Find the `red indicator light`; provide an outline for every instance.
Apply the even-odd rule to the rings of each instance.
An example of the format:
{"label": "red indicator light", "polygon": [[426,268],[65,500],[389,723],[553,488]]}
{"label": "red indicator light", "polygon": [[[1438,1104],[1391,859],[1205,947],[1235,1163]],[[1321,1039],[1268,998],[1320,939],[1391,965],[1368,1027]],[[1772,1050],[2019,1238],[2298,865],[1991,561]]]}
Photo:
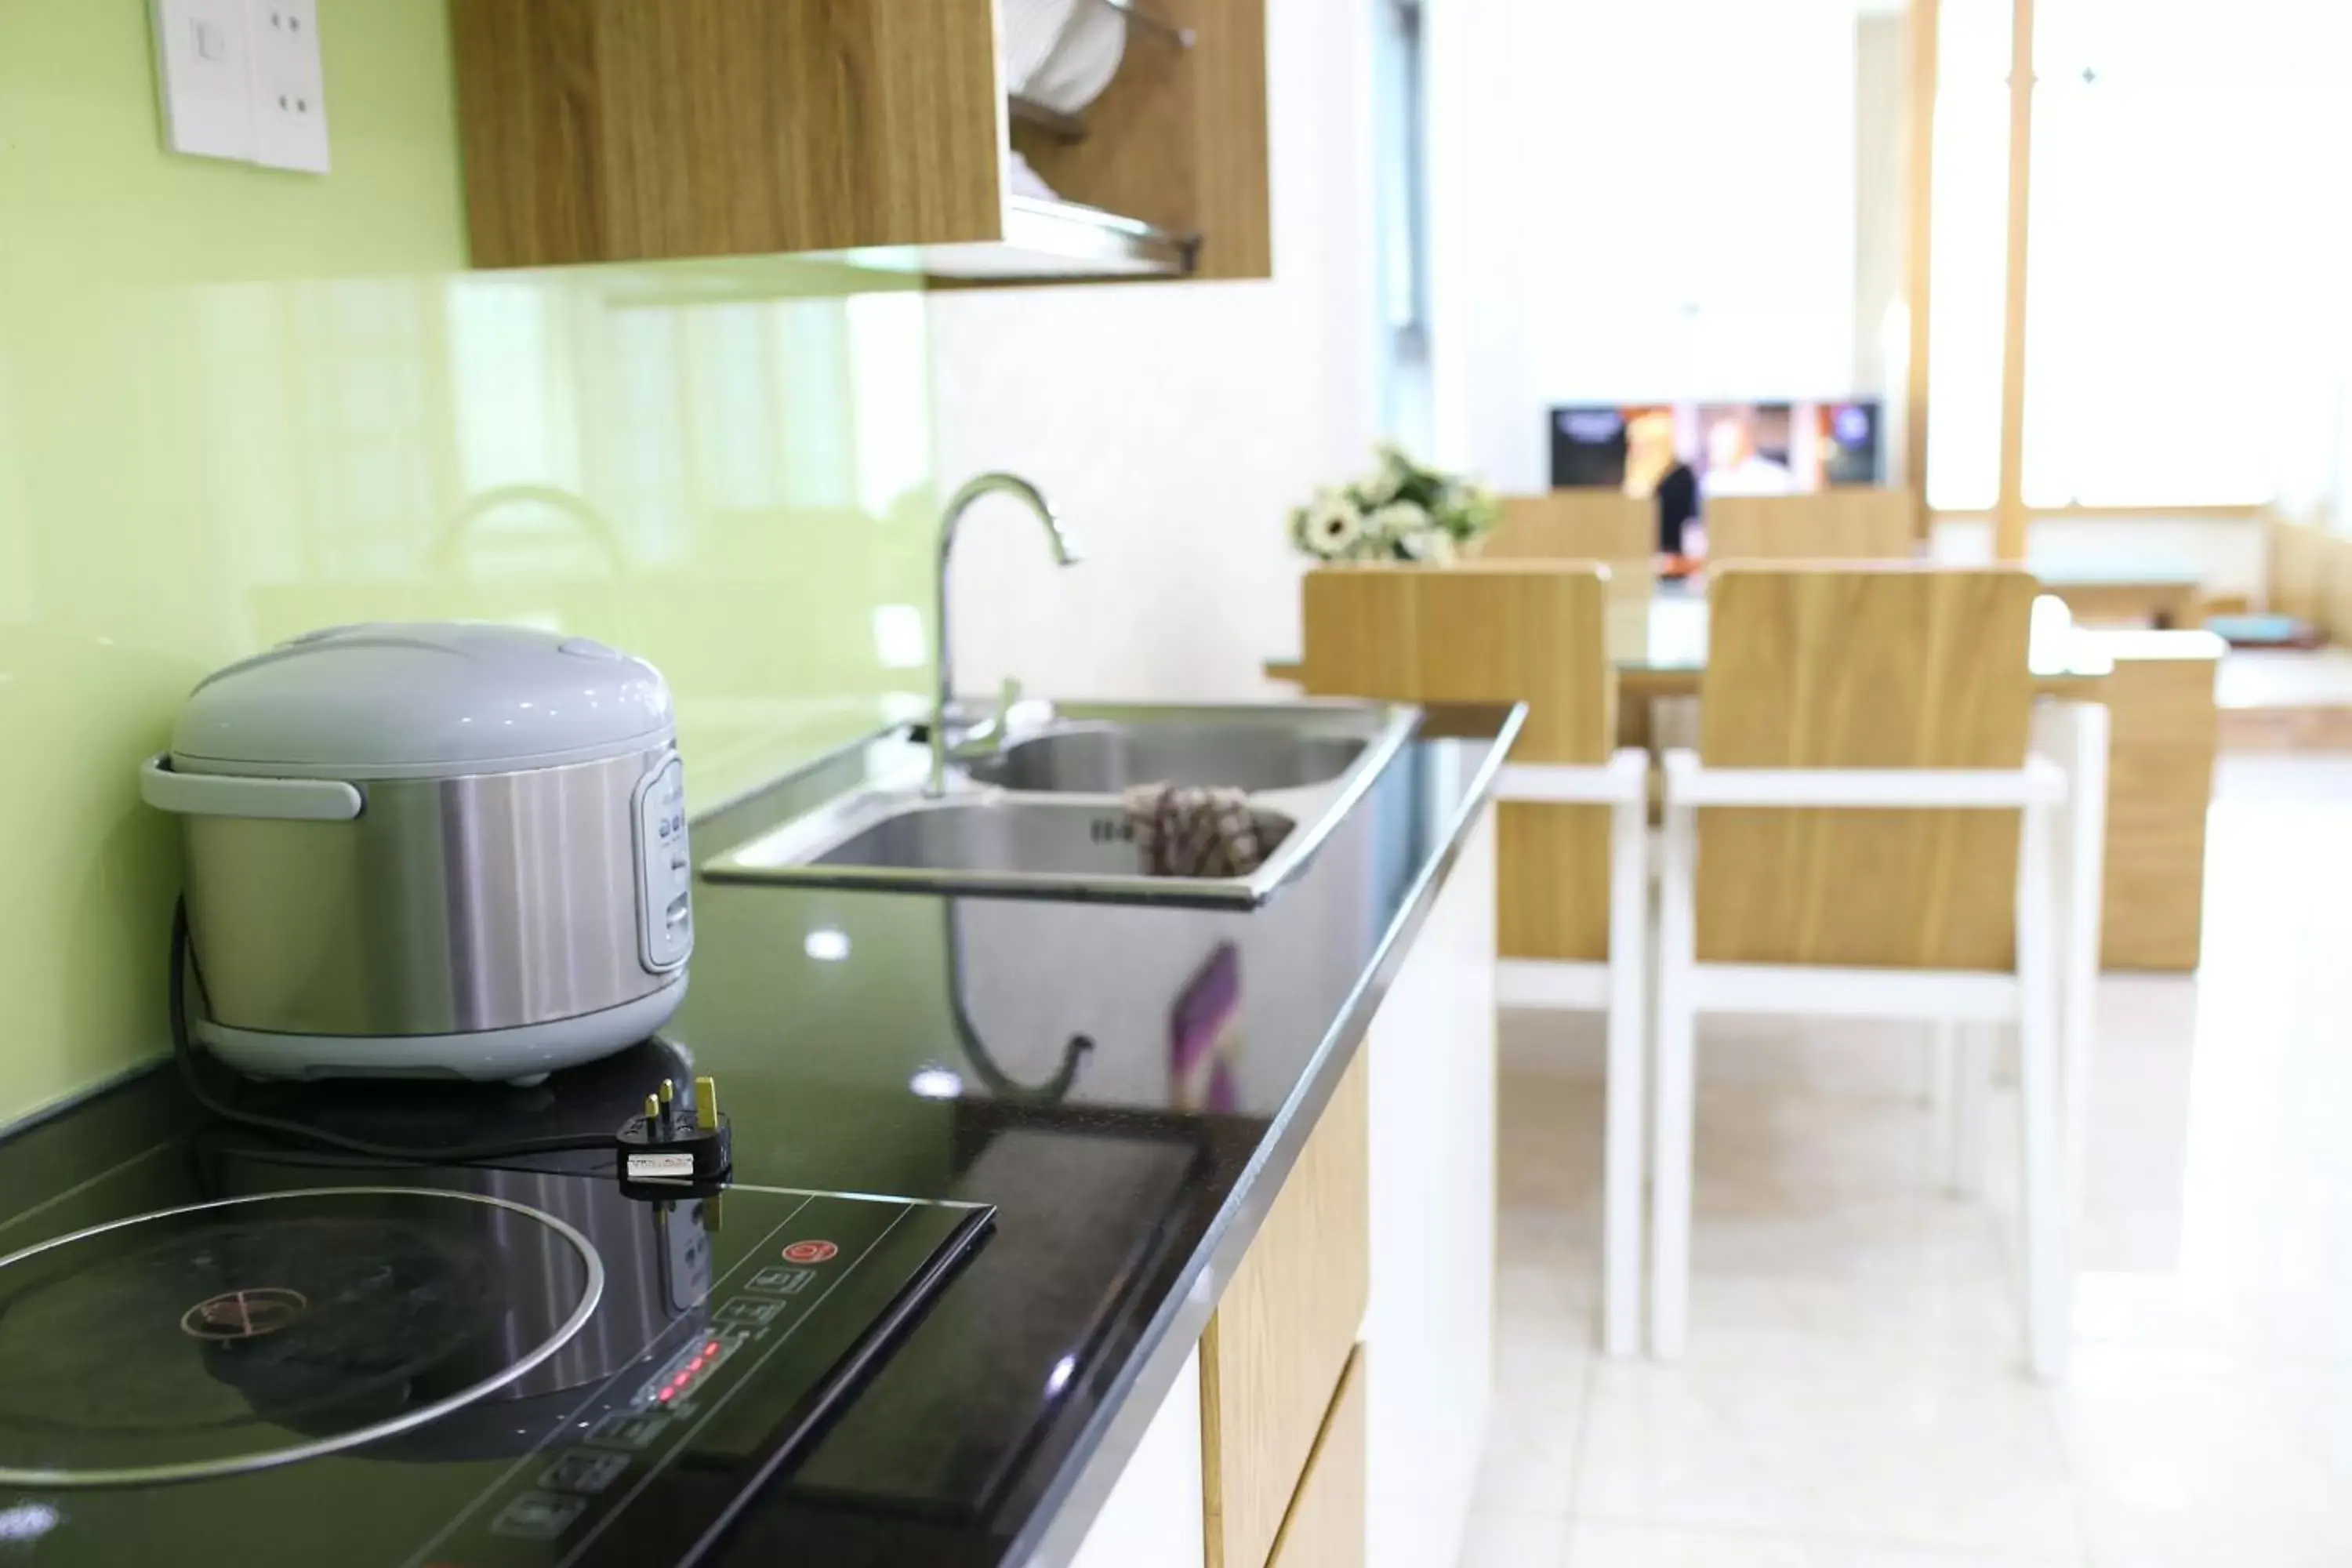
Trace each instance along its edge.
{"label": "red indicator light", "polygon": [[656,1395],[657,1402],[667,1403],[672,1399],[677,1391],[675,1386],[661,1389]]}
{"label": "red indicator light", "polygon": [[722,1348],[720,1342],[714,1340],[707,1342],[704,1348],[704,1353],[708,1355],[714,1355],[719,1352]]}

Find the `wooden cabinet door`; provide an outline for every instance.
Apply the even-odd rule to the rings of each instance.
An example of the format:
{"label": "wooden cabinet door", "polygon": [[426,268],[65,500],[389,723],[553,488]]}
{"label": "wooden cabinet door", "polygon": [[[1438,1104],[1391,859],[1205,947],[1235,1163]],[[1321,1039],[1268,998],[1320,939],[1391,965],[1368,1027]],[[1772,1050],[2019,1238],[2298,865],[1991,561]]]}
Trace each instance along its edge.
{"label": "wooden cabinet door", "polygon": [[1334,1092],[1265,1222],[1226,1289],[1200,1345],[1204,1499],[1208,1568],[1265,1568],[1354,1348],[1367,1307],[1369,1259],[1367,1059],[1360,1054]]}
{"label": "wooden cabinet door", "polygon": [[704,0],[453,0],[450,17],[474,266],[530,266],[998,240],[1003,234],[1003,95],[991,0],[793,0],[789,4]]}
{"label": "wooden cabinet door", "polygon": [[1272,1552],[1271,1568],[1360,1568],[1366,1560],[1367,1521],[1365,1351],[1360,1345],[1349,1362]]}

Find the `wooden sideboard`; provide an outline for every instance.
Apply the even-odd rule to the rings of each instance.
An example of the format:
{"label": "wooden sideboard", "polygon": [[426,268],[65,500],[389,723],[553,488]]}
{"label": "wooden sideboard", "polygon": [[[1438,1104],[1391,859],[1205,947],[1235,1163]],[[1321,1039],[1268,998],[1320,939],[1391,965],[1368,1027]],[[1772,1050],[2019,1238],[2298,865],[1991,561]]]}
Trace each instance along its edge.
{"label": "wooden sideboard", "polygon": [[2102,945],[2102,965],[2111,969],[2181,972],[2196,969],[2201,955],[2206,824],[2220,734],[2217,682],[2223,643],[2210,631],[2178,630],[2093,634],[2115,661],[2097,695],[2110,712],[2110,763]]}

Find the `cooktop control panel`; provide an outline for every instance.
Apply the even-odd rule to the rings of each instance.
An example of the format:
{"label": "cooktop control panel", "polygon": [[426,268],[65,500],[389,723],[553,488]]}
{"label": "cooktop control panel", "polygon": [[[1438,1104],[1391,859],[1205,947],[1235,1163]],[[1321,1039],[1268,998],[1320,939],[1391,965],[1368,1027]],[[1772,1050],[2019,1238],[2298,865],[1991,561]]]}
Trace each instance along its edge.
{"label": "cooktop control panel", "polygon": [[[970,1247],[987,1223],[986,1210],[730,1188],[719,1274],[707,1297],[623,1370],[581,1397],[539,1447],[512,1463],[407,1561],[411,1567],[668,1563],[692,1559],[748,1492],[818,1420],[892,1327],[911,1281],[919,1290]],[[746,1235],[733,1211],[777,1206]],[[826,1363],[837,1369],[830,1381],[810,1376]]]}

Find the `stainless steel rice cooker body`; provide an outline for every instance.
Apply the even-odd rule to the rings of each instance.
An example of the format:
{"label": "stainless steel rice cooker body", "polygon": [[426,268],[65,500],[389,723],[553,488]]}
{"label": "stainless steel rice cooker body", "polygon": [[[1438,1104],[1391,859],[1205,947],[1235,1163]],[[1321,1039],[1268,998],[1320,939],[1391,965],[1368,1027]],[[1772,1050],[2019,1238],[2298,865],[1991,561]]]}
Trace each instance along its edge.
{"label": "stainless steel rice cooker body", "polygon": [[202,984],[194,1036],[229,1064],[257,1077],[436,1076],[523,1080],[625,1047],[660,1028],[682,1001],[693,934],[682,779],[668,689],[653,667],[591,640],[488,624],[379,624],[316,632],[214,674],[183,708],[170,752],[144,765],[142,794],[182,819],[191,942]]}

